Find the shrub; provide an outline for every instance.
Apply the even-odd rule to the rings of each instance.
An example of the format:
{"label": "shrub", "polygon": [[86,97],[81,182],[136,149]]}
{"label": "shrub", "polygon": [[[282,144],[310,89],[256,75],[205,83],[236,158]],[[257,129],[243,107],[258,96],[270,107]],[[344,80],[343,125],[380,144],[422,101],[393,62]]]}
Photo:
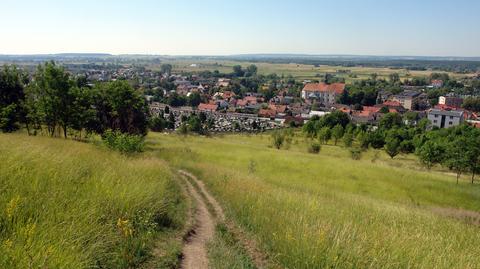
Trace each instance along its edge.
{"label": "shrub", "polygon": [[280,149],[284,143],[285,139],[285,134],[282,132],[277,130],[273,132],[271,137],[272,139],[272,143],[275,148]]}
{"label": "shrub", "polygon": [[350,148],[351,158],[354,160],[360,160],[362,151],[360,150],[362,149],[356,148],[352,148],[351,150]]}
{"label": "shrub", "polygon": [[139,135],[132,135],[125,133],[123,133],[117,130],[113,131],[111,130],[107,130],[102,137],[104,144],[109,148],[119,151],[123,153],[127,153],[142,152],[144,149],[144,137]]}
{"label": "shrub", "polygon": [[161,132],[165,129],[166,125],[166,122],[164,118],[160,116],[157,116],[150,119],[149,124],[150,129],[155,132]]}
{"label": "shrub", "polygon": [[308,151],[309,153],[318,154],[320,152],[321,148],[321,147],[320,143],[316,142],[312,142],[309,146]]}

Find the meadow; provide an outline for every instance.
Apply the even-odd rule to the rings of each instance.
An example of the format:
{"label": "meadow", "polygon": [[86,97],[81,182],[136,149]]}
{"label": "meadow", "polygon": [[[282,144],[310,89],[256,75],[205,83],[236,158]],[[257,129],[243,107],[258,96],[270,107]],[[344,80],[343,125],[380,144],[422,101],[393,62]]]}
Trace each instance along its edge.
{"label": "meadow", "polygon": [[351,159],[349,151],[339,146],[323,146],[318,155],[307,153],[307,145],[302,137],[297,136],[289,149],[278,150],[271,147],[269,135],[230,135],[207,137],[150,134],[148,140],[150,144],[148,153],[166,160],[174,167],[190,170],[202,179],[216,197],[224,206],[227,216],[237,222],[247,233],[258,241],[262,248],[275,263],[286,268],[477,268],[480,263],[478,252],[480,245],[479,225],[480,221],[480,184],[470,185],[466,177],[456,186],[454,176],[442,170],[428,171],[422,168],[414,156],[399,156],[392,160],[382,151],[370,151],[363,154],[361,160],[355,161]]}
{"label": "meadow", "polygon": [[[298,64],[294,63],[286,64],[259,62],[251,62],[224,60],[210,60],[204,59],[200,60],[194,59],[190,60],[186,59],[170,59],[164,62],[172,65],[174,73],[189,72],[197,73],[203,71],[212,71],[217,70],[223,73],[231,73],[234,65],[240,65],[245,68],[249,65],[254,64],[258,67],[258,73],[264,75],[272,74],[274,73],[280,76],[292,76],[296,79],[301,80],[317,80],[326,73],[334,74],[338,77],[345,78],[347,83],[369,78],[373,73],[377,74],[379,78],[383,78],[388,79],[389,75],[397,72],[402,80],[413,77],[427,77],[434,71],[428,70],[424,71],[416,70],[398,69],[354,66],[356,67],[333,66],[325,65],[316,66],[305,64]],[[447,72],[439,72],[442,73],[448,73],[451,78],[462,78],[469,75]],[[159,70],[160,66],[151,65],[152,70]],[[349,72],[345,73],[346,69]]]}
{"label": "meadow", "polygon": [[[0,268],[130,268],[154,264],[160,267],[170,267],[176,264],[181,250],[182,243],[178,236],[185,222],[185,203],[175,179],[175,175],[164,161],[140,155],[128,157],[100,146],[68,140],[43,137],[30,137],[24,134],[0,134]],[[155,257],[151,253],[162,253]]]}

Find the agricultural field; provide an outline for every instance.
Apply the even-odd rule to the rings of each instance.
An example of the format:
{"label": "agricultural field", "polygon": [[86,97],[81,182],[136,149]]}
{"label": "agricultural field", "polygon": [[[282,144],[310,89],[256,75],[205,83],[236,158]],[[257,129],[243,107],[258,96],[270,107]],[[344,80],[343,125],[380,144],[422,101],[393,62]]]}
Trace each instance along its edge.
{"label": "agricultural field", "polygon": [[471,185],[466,177],[460,180],[460,184],[455,185],[455,176],[439,169],[428,171],[419,166],[414,155],[398,156],[392,160],[383,152],[371,150],[363,154],[361,160],[352,160],[349,151],[340,146],[324,145],[318,155],[307,153],[307,144],[301,136],[296,136],[289,149],[278,150],[271,147],[269,135],[226,135],[219,137],[180,136],[150,133],[148,138],[149,144],[148,154],[164,159],[172,166],[190,171],[200,178],[223,206],[227,217],[235,221],[253,237],[272,260],[281,267],[291,268],[476,268],[480,263],[478,252],[480,245],[479,225],[480,221],[480,184]]}
{"label": "agricultural field", "polygon": [[[314,65],[298,64],[293,63],[289,64],[284,64],[260,62],[245,62],[226,60],[220,60],[194,59],[190,60],[186,59],[169,59],[164,62],[173,65],[173,73],[211,71],[217,70],[223,73],[231,73],[233,65],[240,65],[245,68],[249,65],[254,64],[258,67],[258,73],[263,75],[274,74],[288,76],[290,75],[299,80],[313,80],[318,79],[326,73],[335,74],[336,76],[345,78],[347,83],[368,78],[372,74],[377,74],[379,78],[386,78],[393,73],[398,73],[402,80],[413,77],[427,77],[433,72],[439,71],[421,71],[402,69],[381,68],[369,67],[350,67],[322,65],[315,67]],[[469,75],[450,72],[442,72],[448,73],[451,78],[462,78]],[[154,70],[159,70],[161,66],[149,65]]]}
{"label": "agricultural field", "polygon": [[[181,251],[182,242],[178,238],[185,222],[185,201],[179,194],[179,188],[167,163],[161,160],[144,156],[126,157],[100,146],[68,140],[45,137],[30,137],[25,134],[0,134],[0,268],[133,268],[148,263],[157,265],[161,268],[171,267],[178,263],[177,258]],[[153,257],[152,253],[163,253]]]}

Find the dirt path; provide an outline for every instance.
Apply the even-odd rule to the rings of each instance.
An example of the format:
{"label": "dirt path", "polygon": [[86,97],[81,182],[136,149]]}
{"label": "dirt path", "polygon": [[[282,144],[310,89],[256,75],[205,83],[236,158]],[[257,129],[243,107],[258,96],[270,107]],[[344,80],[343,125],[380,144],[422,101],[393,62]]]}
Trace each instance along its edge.
{"label": "dirt path", "polygon": [[[255,241],[247,238],[249,237],[236,225],[230,221],[226,221],[225,215],[223,210],[219,203],[215,199],[207,190],[204,183],[188,172],[180,170],[179,173],[185,177],[189,191],[197,202],[198,206],[195,216],[196,221],[200,227],[204,226],[204,229],[208,229],[208,234],[199,235],[202,240],[198,240],[197,244],[198,248],[203,250],[196,253],[191,251],[192,246],[190,246],[190,242],[188,240],[183,253],[185,264],[183,261],[181,268],[208,268],[208,259],[206,255],[206,243],[213,237],[215,226],[217,222],[224,222],[228,228],[242,244],[257,268],[264,268],[268,267],[267,258],[265,254],[259,250]],[[195,255],[205,255],[201,257],[198,256],[199,261],[206,259],[205,263],[207,267],[200,267],[195,262],[195,260],[191,261],[187,260],[187,256],[190,256],[190,259],[195,259]],[[210,214],[207,207],[207,202],[213,209],[216,219]],[[188,179],[189,179],[197,185],[200,192],[192,186]],[[198,235],[201,231],[198,231],[194,236]],[[196,238],[192,238],[192,241],[197,241]],[[201,222],[205,222],[203,226]]]}
{"label": "dirt path", "polygon": [[190,194],[196,205],[196,209],[194,215],[194,225],[192,230],[186,240],[182,254],[183,258],[182,259],[180,268],[187,269],[208,269],[207,245],[208,241],[212,239],[214,234],[216,222],[208,210],[207,206],[203,198],[187,179],[185,183]]}

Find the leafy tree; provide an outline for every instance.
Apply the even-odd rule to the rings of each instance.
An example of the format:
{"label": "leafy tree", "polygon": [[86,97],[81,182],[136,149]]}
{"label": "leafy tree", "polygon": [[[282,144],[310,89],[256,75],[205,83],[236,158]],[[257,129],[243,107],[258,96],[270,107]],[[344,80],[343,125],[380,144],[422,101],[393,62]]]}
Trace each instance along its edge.
{"label": "leafy tree", "polygon": [[43,66],[39,66],[36,72],[33,86],[35,93],[38,110],[42,116],[42,122],[46,125],[51,136],[54,136],[57,126],[61,126],[63,129],[65,139],[67,136],[67,129],[71,124],[72,106],[74,99],[71,89],[73,85],[72,81],[69,76],[62,67],[57,66],[54,62],[48,62]]}
{"label": "leafy tree", "polygon": [[461,173],[467,171],[469,167],[469,158],[468,154],[466,154],[469,150],[468,144],[466,138],[462,136],[458,136],[451,142],[447,144],[445,152],[443,156],[443,160],[442,161],[443,165],[447,166],[450,170],[455,171],[456,175],[456,181],[458,185],[459,178]]}
{"label": "leafy tree", "polygon": [[463,108],[476,112],[480,112],[480,97],[468,97],[470,98],[466,98],[463,103]]}
{"label": "leafy tree", "polygon": [[188,120],[188,127],[189,131],[201,134],[203,133],[203,129],[201,121],[199,117],[195,115],[191,115]]}
{"label": "leafy tree", "polygon": [[233,75],[237,77],[243,77],[245,73],[240,65],[236,65],[234,66],[233,67]]}
{"label": "leafy tree", "polygon": [[131,87],[126,81],[116,81],[105,84],[101,86],[102,93],[106,103],[105,110],[102,114],[104,126],[109,127],[106,129],[118,130],[124,133],[142,135],[146,135],[148,123],[147,118],[148,108],[142,95]]}
{"label": "leafy tree", "polygon": [[338,140],[342,138],[344,134],[344,128],[339,124],[337,124],[332,130],[332,136],[334,140],[334,144],[337,145]]}
{"label": "leafy tree", "polygon": [[149,121],[149,126],[152,131],[157,132],[161,132],[165,129],[166,125],[167,125],[165,119],[164,120],[163,116],[154,116],[156,117],[152,117]]}
{"label": "leafy tree", "polygon": [[202,101],[201,98],[200,94],[197,92],[195,92],[189,95],[187,100],[188,104],[193,107],[197,107],[201,102]]}
{"label": "leafy tree", "polygon": [[324,127],[320,129],[317,135],[320,142],[324,144],[327,144],[328,140],[330,140],[331,136],[331,129],[328,127]]}
{"label": "leafy tree", "polygon": [[343,138],[343,142],[345,146],[346,147],[351,147],[353,143],[353,134],[349,132],[348,132],[344,134]]}
{"label": "leafy tree", "polygon": [[246,69],[245,76],[250,77],[248,76],[253,76],[257,74],[257,70],[258,70],[257,66],[252,64],[253,65],[249,65]]}
{"label": "leafy tree", "polygon": [[0,129],[4,132],[11,132],[16,130],[19,128],[18,123],[23,117],[24,112],[22,109],[22,105],[25,98],[24,93],[24,85],[21,72],[16,69],[16,67],[11,68],[5,65],[3,69],[0,73]]}
{"label": "leafy tree", "polygon": [[161,71],[162,73],[168,75],[168,77],[171,73],[172,69],[172,65],[170,64],[162,64],[161,67]]}
{"label": "leafy tree", "polygon": [[400,151],[400,140],[395,137],[388,137],[385,144],[385,150],[388,155],[393,159]]}
{"label": "leafy tree", "polygon": [[385,129],[391,129],[395,127],[400,127],[403,125],[403,121],[401,115],[397,113],[386,113],[381,119],[379,123],[379,127]]}
{"label": "leafy tree", "polygon": [[361,148],[364,149],[368,149],[370,143],[369,138],[367,132],[363,131],[360,131],[357,135],[357,139],[359,143]]}
{"label": "leafy tree", "polygon": [[369,143],[372,147],[376,149],[380,149],[384,147],[385,143],[384,134],[381,130],[375,130],[377,131],[370,132],[368,133],[367,138]]}
{"label": "leafy tree", "polygon": [[445,151],[445,148],[439,143],[435,141],[431,140],[430,140],[426,142],[425,142],[421,147],[416,150],[416,154],[417,154],[419,158],[421,163],[429,169],[434,166],[434,165],[442,162]]}

